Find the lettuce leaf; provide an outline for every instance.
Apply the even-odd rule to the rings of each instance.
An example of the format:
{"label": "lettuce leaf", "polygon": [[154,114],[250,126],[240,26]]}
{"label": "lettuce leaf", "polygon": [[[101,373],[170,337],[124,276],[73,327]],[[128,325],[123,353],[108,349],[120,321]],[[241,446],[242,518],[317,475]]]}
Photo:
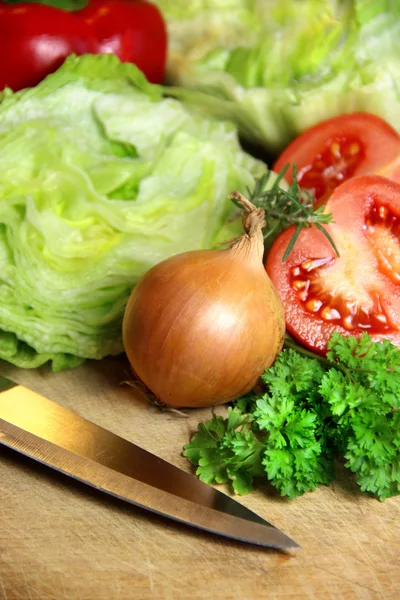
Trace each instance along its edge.
{"label": "lettuce leaf", "polygon": [[247,44],[254,42],[261,26],[262,11],[258,8],[264,0],[176,0],[155,0],[154,3],[159,7],[163,14],[167,24],[169,39],[169,46],[168,50],[170,65],[184,57],[189,57],[194,60],[206,56],[208,52],[217,48],[234,48],[238,43]]}
{"label": "lettuce leaf", "polygon": [[73,366],[88,358],[97,359],[122,352],[121,325],[124,309],[131,290],[142,274],[157,262],[179,252],[213,246],[234,208],[226,197],[230,191],[253,185],[254,177],[265,171],[265,165],[241,151],[234,126],[226,122],[214,122],[192,114],[177,100],[164,96],[163,88],[149,84],[139,70],[131,64],[122,64],[112,55],[88,56],[70,57],[59,70],[34,88],[15,93],[5,89],[0,101],[0,357],[18,366],[36,367],[50,360],[54,370]]}
{"label": "lettuce leaf", "polygon": [[[169,78],[172,83],[187,89],[174,89],[173,94],[203,112],[218,118],[227,118],[235,121],[243,138],[255,144],[259,144],[272,154],[280,152],[289,141],[309,127],[324,119],[355,111],[367,111],[382,117],[400,132],[400,99],[398,82],[400,73],[400,4],[389,0],[370,1],[366,0],[260,0],[247,10],[259,19],[257,28],[226,44],[221,36],[207,52],[199,51],[194,38],[191,50],[180,54],[177,50],[170,58]],[[173,36],[175,20],[171,19],[168,26]],[[248,18],[241,23],[244,28],[251,22]]]}

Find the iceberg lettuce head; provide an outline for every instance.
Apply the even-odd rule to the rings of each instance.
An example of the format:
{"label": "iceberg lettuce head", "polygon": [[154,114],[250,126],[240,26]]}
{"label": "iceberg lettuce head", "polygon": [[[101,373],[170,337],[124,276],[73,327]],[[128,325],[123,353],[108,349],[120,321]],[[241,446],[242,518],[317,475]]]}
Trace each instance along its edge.
{"label": "iceberg lettuce head", "polygon": [[213,246],[233,208],[227,196],[235,187],[244,191],[266,167],[242,151],[233,125],[192,115],[178,100],[164,97],[162,88],[149,84],[139,70],[130,64],[122,64],[112,55],[88,56],[70,57],[59,70],[34,88],[15,93],[5,89],[0,100],[0,357],[22,367],[35,367],[51,360],[54,371],[75,365],[87,358],[99,359],[122,351],[121,324],[124,309],[131,290],[142,274],[157,262],[179,252]]}

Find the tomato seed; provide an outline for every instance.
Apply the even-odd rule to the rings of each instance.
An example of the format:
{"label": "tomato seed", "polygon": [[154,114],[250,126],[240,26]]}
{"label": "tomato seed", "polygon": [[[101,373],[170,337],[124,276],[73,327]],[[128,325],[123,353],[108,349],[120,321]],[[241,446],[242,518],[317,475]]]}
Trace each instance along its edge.
{"label": "tomato seed", "polygon": [[345,317],[344,318],[342,322],[342,323],[345,329],[349,330],[353,330],[354,328],[353,317],[350,315],[349,315]]}
{"label": "tomato seed", "polygon": [[337,142],[333,142],[330,147],[331,153],[335,158],[340,158],[341,156],[341,148],[339,143]]}
{"label": "tomato seed", "polygon": [[301,290],[305,288],[307,284],[308,283],[304,280],[294,280],[291,286],[297,290]]}
{"label": "tomato seed", "polygon": [[357,306],[355,301],[347,301],[345,304],[346,308],[350,315],[355,315],[357,311]]}
{"label": "tomato seed", "polygon": [[316,312],[320,309],[323,304],[324,303],[320,300],[315,298],[312,298],[305,304],[306,308],[311,312]]}
{"label": "tomato seed", "polygon": [[309,272],[326,265],[332,262],[332,257],[322,257],[324,258],[314,259],[309,259],[301,263],[301,269],[304,271]]}
{"label": "tomato seed", "polygon": [[329,306],[325,306],[321,311],[321,315],[323,319],[328,321],[341,319],[341,315],[339,311]]}
{"label": "tomato seed", "polygon": [[384,220],[386,219],[388,214],[388,208],[382,205],[381,206],[379,206],[377,213],[378,211],[379,218]]}
{"label": "tomato seed", "polygon": [[360,151],[360,145],[357,143],[351,143],[349,149],[349,153],[348,151],[349,156],[353,157],[357,155]]}
{"label": "tomato seed", "polygon": [[387,324],[387,317],[383,314],[378,314],[376,315],[375,316],[376,320],[383,324]]}

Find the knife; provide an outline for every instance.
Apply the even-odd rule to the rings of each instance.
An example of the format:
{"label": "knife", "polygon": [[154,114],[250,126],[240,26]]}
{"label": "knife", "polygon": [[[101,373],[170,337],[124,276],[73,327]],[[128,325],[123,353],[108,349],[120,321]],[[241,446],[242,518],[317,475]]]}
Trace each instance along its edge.
{"label": "knife", "polygon": [[300,548],[298,544],[265,520],[233,499],[166,461],[84,418],[39,394],[0,375],[0,444],[8,447],[77,480],[136,506],[191,526],[243,542],[288,551]]}

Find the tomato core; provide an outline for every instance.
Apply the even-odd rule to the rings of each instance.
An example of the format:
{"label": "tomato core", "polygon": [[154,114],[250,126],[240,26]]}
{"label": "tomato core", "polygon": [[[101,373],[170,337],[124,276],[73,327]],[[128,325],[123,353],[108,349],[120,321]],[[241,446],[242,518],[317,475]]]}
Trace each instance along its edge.
{"label": "tomato core", "polygon": [[318,153],[313,161],[302,168],[297,175],[297,180],[300,186],[310,190],[318,200],[318,204],[324,203],[338,185],[354,176],[356,170],[359,164],[365,158],[365,148],[358,139],[346,137],[333,137],[327,141],[322,152]]}

